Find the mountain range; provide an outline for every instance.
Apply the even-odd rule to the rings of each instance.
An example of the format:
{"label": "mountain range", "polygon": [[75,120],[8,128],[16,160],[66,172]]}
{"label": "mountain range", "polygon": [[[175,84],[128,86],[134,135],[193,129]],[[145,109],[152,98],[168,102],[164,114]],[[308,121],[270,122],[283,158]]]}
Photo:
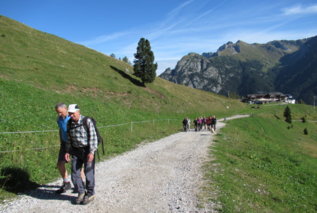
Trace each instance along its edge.
{"label": "mountain range", "polygon": [[307,103],[313,104],[314,98],[317,94],[317,36],[299,40],[287,40],[273,41],[263,44],[249,44],[243,41],[229,42],[223,45],[215,52],[209,52],[200,54],[194,53],[190,53],[182,58],[177,64],[174,69],[168,68],[160,76],[160,77],[175,83],[216,93],[232,97],[243,96],[253,93],[272,92],[277,91],[293,95],[298,100],[302,100]]}

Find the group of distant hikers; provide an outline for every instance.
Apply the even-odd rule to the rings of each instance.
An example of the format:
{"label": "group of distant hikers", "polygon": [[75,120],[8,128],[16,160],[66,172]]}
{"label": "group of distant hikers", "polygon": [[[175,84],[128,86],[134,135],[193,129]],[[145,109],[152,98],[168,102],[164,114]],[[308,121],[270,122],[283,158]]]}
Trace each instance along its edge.
{"label": "group of distant hikers", "polygon": [[[97,150],[100,137],[96,124],[95,119],[81,115],[79,107],[77,104],[72,104],[67,107],[64,103],[60,103],[55,106],[55,109],[58,115],[57,119],[57,123],[59,127],[60,142],[60,149],[58,157],[57,166],[63,179],[63,185],[55,192],[59,194],[64,193],[72,188],[71,183],[72,182],[74,186],[73,192],[78,194],[75,203],[78,204],[87,204],[95,198],[95,155]],[[71,162],[71,181],[67,172],[65,164]]]}
{"label": "group of distant hikers", "polygon": [[[216,116],[210,116],[208,117],[199,117],[194,119],[193,124],[194,122],[194,127],[195,131],[201,131],[203,130],[210,131],[215,134],[217,121]],[[184,118],[184,119],[182,122],[184,131],[186,132],[190,130],[191,120],[188,118]]]}

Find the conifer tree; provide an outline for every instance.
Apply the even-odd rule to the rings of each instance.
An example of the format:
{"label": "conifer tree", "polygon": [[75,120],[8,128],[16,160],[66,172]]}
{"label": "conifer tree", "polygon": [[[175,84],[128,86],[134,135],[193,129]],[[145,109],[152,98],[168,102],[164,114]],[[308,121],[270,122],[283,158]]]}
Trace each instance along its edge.
{"label": "conifer tree", "polygon": [[129,60],[127,56],[124,56],[122,60],[123,61],[129,64],[130,64]]}
{"label": "conifer tree", "polygon": [[154,63],[154,55],[151,49],[150,43],[147,39],[143,38],[142,37],[138,43],[137,52],[135,53],[134,68],[134,75],[142,79],[143,84],[146,83],[152,83],[155,79],[156,75],[157,63]]}
{"label": "conifer tree", "polygon": [[291,111],[289,107],[290,106],[287,106],[284,111],[284,113],[285,121],[289,123],[292,123],[292,120]]}

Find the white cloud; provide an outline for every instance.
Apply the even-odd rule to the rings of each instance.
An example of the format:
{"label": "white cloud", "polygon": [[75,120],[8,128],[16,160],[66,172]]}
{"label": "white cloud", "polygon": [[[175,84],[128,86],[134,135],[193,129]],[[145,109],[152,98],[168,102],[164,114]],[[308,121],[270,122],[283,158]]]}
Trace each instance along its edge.
{"label": "white cloud", "polygon": [[[163,20],[151,29],[143,27],[140,28],[138,27],[125,32],[116,32],[112,34],[108,35],[103,35],[90,39],[90,40],[78,42],[79,43],[86,46],[90,46],[92,48],[96,48],[96,45],[98,45],[99,49],[108,49],[101,52],[108,53],[109,49],[114,47],[116,41],[120,41],[115,52],[115,50],[110,51],[114,53],[118,56],[124,56],[133,57],[133,53],[135,52],[138,40],[140,37],[144,37],[150,40],[151,42],[155,40],[159,40],[163,37],[169,36],[170,32],[174,32],[173,30],[178,28],[183,25],[184,22],[186,22],[186,18],[181,18],[180,15],[186,7],[196,0],[187,0],[176,7],[169,12]],[[100,47],[107,45],[107,48]],[[110,45],[109,41],[114,41]]]}
{"label": "white cloud", "polygon": [[94,45],[104,43],[111,40],[115,40],[128,34],[128,32],[116,32],[118,33],[114,33],[109,35],[105,35],[99,36],[90,40],[79,42],[77,42],[83,45]]}
{"label": "white cloud", "polygon": [[169,12],[168,15],[170,19],[173,18],[179,14],[181,10],[187,6],[187,5],[191,4],[194,0],[189,0],[181,4],[180,5]]}
{"label": "white cloud", "polygon": [[[208,0],[187,0],[177,6],[159,20],[151,25],[141,26],[137,26],[124,32],[117,32],[112,34],[100,36],[80,43],[100,50],[105,53],[114,53],[119,57],[128,56],[131,62],[133,59],[133,54],[135,53],[138,40],[141,36],[149,39],[158,65],[157,73],[159,74],[169,67],[174,68],[177,62],[182,57],[190,52],[195,52],[199,53],[216,51],[218,47],[227,42],[241,40],[250,43],[265,43],[269,41],[285,39],[289,40],[294,39],[298,39],[313,36],[317,34],[317,30],[300,30],[296,31],[289,27],[289,23],[299,18],[296,16],[286,18],[280,14],[272,14],[262,13],[250,16],[247,12],[240,14],[230,13],[223,16],[217,15],[227,3],[223,1],[208,8],[204,3],[209,4]],[[317,13],[317,4],[305,7],[300,5],[283,9],[283,14],[287,15]],[[280,5],[274,7],[280,9]]]}
{"label": "white cloud", "polygon": [[283,9],[283,14],[286,15],[293,15],[308,14],[317,13],[317,4],[313,5],[310,6],[304,7],[301,5],[297,5],[292,7],[286,8]]}

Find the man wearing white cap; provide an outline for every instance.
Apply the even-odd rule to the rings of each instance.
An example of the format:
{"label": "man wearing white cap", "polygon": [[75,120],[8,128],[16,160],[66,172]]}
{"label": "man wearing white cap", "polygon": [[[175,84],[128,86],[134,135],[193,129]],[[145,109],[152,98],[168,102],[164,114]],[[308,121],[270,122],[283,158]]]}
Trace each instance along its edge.
{"label": "man wearing white cap", "polygon": [[[70,162],[70,153],[72,156],[72,181],[74,185],[78,190],[78,196],[76,200],[76,204],[86,204],[93,200],[95,196],[95,190],[94,192],[95,182],[95,159],[94,155],[97,149],[98,141],[96,131],[93,123],[90,118],[85,117],[80,114],[80,110],[77,104],[71,104],[68,108],[68,112],[71,119],[68,124],[68,142],[67,140],[65,159]],[[84,171],[86,178],[86,187],[82,180],[80,171],[84,165]],[[88,126],[87,131],[85,126]]]}

